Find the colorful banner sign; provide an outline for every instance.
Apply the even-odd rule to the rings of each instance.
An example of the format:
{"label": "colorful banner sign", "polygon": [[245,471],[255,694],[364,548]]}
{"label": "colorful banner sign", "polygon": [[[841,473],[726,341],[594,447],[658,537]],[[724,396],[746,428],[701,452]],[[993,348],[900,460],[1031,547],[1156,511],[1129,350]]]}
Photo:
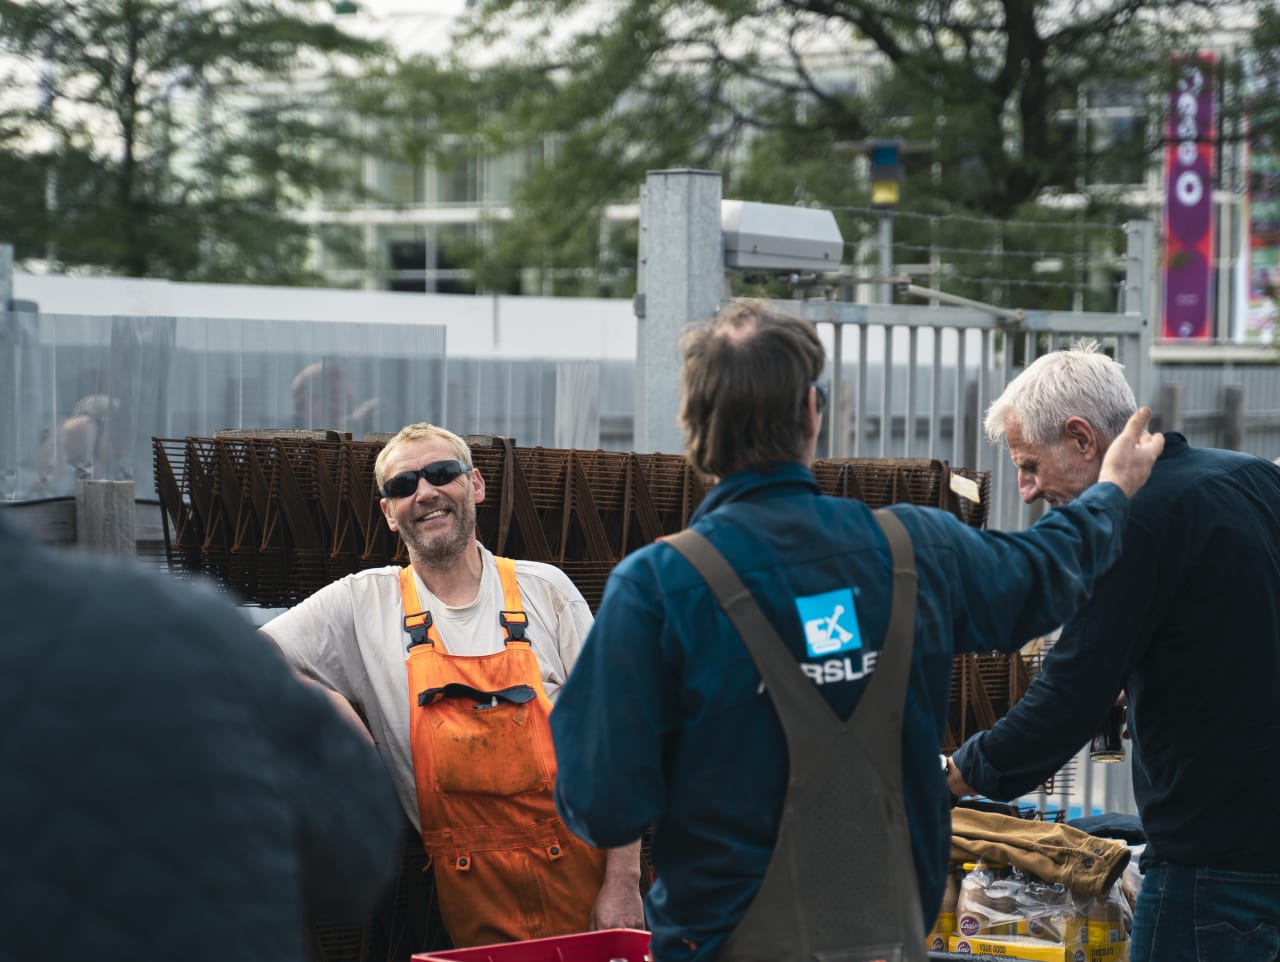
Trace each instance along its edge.
{"label": "colorful banner sign", "polygon": [[1212,334],[1210,295],[1213,229],[1212,186],[1214,169],[1212,72],[1214,57],[1209,53],[1178,63],[1177,80],[1171,97],[1166,158],[1165,249],[1164,315],[1160,336],[1173,339],[1209,339]]}

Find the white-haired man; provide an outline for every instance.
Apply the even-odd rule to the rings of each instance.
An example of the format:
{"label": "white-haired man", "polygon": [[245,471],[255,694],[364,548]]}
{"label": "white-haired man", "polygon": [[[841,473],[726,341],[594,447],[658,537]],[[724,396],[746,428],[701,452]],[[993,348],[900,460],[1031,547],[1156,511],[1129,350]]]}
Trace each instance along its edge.
{"label": "white-haired man", "polygon": [[[1148,483],[1133,499],[1121,559],[1098,583],[1090,600],[1067,624],[1026,696],[992,730],[974,736],[954,754],[949,784],[953,792],[1007,799],[1025,793],[1061,767],[1088,739],[1122,688],[1126,692],[1135,792],[1148,845],[1143,860],[1146,871],[1134,918],[1130,962],[1206,962],[1211,959],[1272,960],[1280,957],[1280,841],[1270,804],[1280,793],[1280,771],[1270,750],[1280,746],[1280,466],[1248,454],[1190,447],[1182,435],[1170,432]],[[1023,500],[1065,505],[1096,480],[1104,454],[1137,406],[1120,365],[1089,344],[1043,356],[1015,378],[988,411],[985,424],[989,438],[1007,442]]]}

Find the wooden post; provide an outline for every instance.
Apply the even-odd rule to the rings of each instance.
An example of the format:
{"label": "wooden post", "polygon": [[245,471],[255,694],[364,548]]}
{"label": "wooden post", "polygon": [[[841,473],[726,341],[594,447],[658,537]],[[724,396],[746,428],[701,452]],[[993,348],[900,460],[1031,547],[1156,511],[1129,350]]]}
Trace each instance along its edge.
{"label": "wooden post", "polygon": [[1244,390],[1242,385],[1225,385],[1222,392],[1222,446],[1228,450],[1238,451],[1243,449],[1244,427],[1244,413],[1243,406]]}
{"label": "wooden post", "polygon": [[1158,430],[1163,431],[1183,431],[1182,383],[1164,383],[1161,387]]}
{"label": "wooden post", "polygon": [[136,555],[135,514],[135,486],[133,481],[82,480],[77,481],[76,498],[76,543],[94,553],[132,557]]}

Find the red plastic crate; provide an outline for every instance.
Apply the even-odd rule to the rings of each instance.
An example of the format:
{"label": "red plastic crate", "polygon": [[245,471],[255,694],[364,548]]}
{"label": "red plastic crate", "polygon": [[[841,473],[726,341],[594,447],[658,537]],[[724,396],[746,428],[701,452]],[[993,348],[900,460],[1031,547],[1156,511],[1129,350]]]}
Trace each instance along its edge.
{"label": "red plastic crate", "polygon": [[646,962],[651,937],[648,931],[619,928],[563,936],[418,954],[412,956],[413,962],[524,962],[608,962],[623,958],[628,962]]}

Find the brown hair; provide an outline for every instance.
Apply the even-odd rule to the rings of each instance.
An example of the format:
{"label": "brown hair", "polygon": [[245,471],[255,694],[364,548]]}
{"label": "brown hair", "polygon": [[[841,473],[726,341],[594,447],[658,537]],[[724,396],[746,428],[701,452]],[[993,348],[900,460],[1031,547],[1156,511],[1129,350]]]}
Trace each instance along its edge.
{"label": "brown hair", "polygon": [[716,478],[744,468],[761,469],[779,461],[804,461],[806,452],[808,386],[821,375],[826,354],[814,326],[806,320],[772,309],[765,301],[743,300],[735,302],[708,323],[688,330],[684,336],[683,399],[678,421],[686,436],[685,451],[693,468]]}

